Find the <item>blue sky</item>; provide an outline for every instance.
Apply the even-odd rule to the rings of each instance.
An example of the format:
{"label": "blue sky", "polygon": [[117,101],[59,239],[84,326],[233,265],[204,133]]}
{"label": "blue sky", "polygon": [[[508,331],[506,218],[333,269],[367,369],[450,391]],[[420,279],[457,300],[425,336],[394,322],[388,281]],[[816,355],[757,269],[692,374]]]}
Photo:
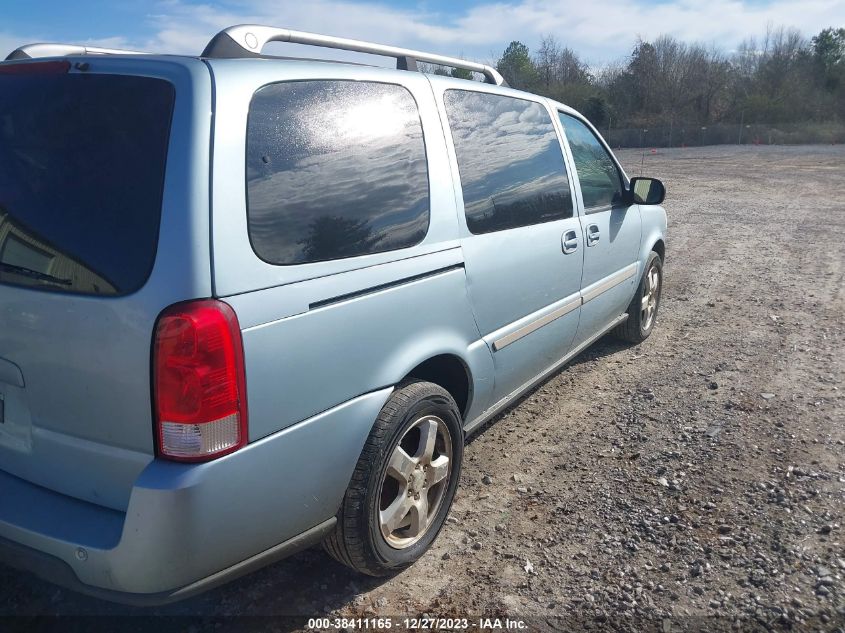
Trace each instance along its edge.
{"label": "blue sky", "polygon": [[146,49],[154,52],[198,54],[213,34],[229,24],[256,22],[405,46],[490,62],[496,58],[511,39],[519,39],[533,49],[544,34],[554,34],[562,44],[572,47],[594,66],[618,59],[629,52],[637,36],[647,39],[666,33],[688,40],[714,44],[731,51],[747,35],[762,35],[768,24],[797,27],[809,36],[828,26],[845,26],[845,0],[682,0],[675,2],[647,0],[606,0],[600,3],[568,0],[496,0],[461,3],[444,0],[395,0],[391,2],[344,0],[137,0],[41,0],[37,2],[2,0],[0,27],[0,51],[4,54],[21,44],[39,41],[54,41]]}

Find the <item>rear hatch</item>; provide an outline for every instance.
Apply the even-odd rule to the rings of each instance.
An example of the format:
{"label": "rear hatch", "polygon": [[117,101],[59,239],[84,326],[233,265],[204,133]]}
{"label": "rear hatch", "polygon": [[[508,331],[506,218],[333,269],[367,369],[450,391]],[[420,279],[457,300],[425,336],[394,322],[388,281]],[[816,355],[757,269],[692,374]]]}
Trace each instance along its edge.
{"label": "rear hatch", "polygon": [[[190,276],[193,270],[160,270],[156,255],[163,246],[172,252],[174,244],[159,241],[165,191],[172,186],[185,198],[184,186],[168,184],[168,169],[185,170],[185,163],[168,166],[178,80],[137,74],[137,68],[165,71],[168,64],[86,59],[82,62],[50,61],[0,64],[0,470],[39,485],[109,507],[125,510],[131,484],[154,454],[150,397],[150,342],[156,317],[164,306],[198,293],[177,280],[181,273]],[[181,250],[189,250],[190,231],[184,231]],[[168,277],[177,279],[163,292]],[[115,68],[128,69],[129,74],[115,73]]]}

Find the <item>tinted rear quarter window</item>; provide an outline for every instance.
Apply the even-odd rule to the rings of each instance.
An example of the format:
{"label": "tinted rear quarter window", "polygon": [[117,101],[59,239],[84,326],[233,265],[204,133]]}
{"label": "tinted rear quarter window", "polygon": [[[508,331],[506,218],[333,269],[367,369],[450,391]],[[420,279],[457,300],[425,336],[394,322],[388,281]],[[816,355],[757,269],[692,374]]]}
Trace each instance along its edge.
{"label": "tinted rear quarter window", "polygon": [[169,131],[175,92],[171,83],[160,79],[132,76],[59,74],[0,74],[0,282],[60,292],[122,296],[140,289],[149,277],[156,255]]}
{"label": "tinted rear quarter window", "polygon": [[262,260],[279,265],[308,263],[377,253],[415,246],[425,238],[429,223],[429,186],[424,140],[417,104],[408,90],[398,85],[347,81],[302,81],[271,84],[256,91],[250,106],[247,136],[247,205],[249,234],[255,252]]}
{"label": "tinted rear quarter window", "polygon": [[473,91],[449,90],[443,95],[460,173],[467,225],[474,235],[572,217],[573,208],[568,179],[558,138],[548,111],[541,104],[517,98]]}

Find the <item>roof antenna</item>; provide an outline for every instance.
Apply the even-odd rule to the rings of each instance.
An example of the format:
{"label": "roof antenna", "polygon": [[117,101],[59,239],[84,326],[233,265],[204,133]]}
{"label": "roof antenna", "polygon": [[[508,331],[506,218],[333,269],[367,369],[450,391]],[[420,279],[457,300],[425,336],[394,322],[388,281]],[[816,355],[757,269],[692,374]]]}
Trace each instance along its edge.
{"label": "roof antenna", "polygon": [[642,149],[641,168],[640,175],[642,178],[643,174],[645,152],[646,147],[644,142],[646,133],[649,131],[646,127],[641,130],[641,145]]}

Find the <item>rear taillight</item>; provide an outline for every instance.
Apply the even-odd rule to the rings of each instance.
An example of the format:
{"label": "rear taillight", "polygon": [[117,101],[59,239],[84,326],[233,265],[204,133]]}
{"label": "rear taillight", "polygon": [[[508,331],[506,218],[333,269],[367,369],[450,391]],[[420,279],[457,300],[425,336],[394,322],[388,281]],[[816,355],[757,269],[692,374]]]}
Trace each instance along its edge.
{"label": "rear taillight", "polygon": [[176,304],[166,309],[159,317],[153,341],[153,393],[159,456],[180,461],[204,461],[228,454],[246,444],[248,435],[245,376],[242,338],[236,315],[229,305],[220,301],[209,299]]}

